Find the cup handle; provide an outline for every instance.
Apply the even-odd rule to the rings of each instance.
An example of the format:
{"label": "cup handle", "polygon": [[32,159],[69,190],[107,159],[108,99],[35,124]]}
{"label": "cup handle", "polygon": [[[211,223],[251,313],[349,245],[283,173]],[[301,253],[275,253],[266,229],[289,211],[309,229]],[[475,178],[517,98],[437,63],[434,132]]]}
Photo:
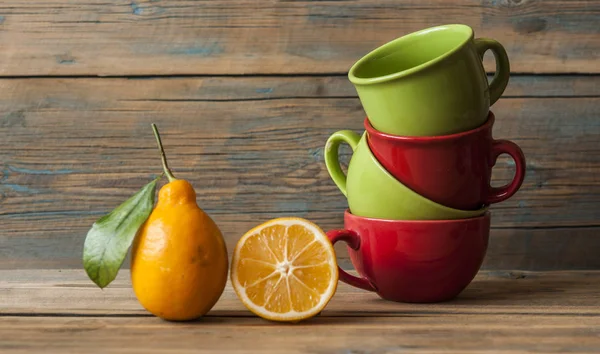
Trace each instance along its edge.
{"label": "cup handle", "polygon": [[506,88],[509,81],[510,73],[510,65],[507,53],[504,47],[496,40],[487,38],[478,38],[474,40],[475,46],[481,60],[483,60],[484,54],[487,50],[491,50],[494,56],[496,63],[496,68],[493,79],[489,85],[490,101],[490,105],[493,105],[501,96]]}
{"label": "cup handle", "polygon": [[338,151],[340,144],[344,142],[348,144],[354,153],[360,139],[360,136],[356,133],[350,130],[341,130],[332,134],[327,140],[324,153],[324,157],[327,169],[331,177],[342,193],[347,197],[346,186],[346,176],[342,170],[339,161]]}
{"label": "cup handle", "polygon": [[[326,233],[331,243],[334,244],[339,241],[342,241],[348,244],[348,246],[354,250],[359,251],[361,242],[359,237],[356,233],[348,230],[332,230]],[[338,266],[339,280],[352,286],[365,290],[376,292],[377,290],[375,286],[370,281],[365,278],[357,277],[350,274],[345,271]]]}
{"label": "cup handle", "polygon": [[498,157],[504,153],[510,155],[515,162],[516,171],[512,182],[502,187],[491,187],[490,192],[486,201],[486,204],[491,204],[503,201],[515,194],[522,184],[525,176],[526,164],[525,157],[519,146],[512,142],[507,140],[495,140],[492,147],[492,166],[494,166]]}

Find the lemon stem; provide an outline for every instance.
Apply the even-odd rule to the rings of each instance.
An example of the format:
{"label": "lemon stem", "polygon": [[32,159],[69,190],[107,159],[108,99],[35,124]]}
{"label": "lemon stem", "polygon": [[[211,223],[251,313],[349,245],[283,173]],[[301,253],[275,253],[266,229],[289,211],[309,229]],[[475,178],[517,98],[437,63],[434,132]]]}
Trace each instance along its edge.
{"label": "lemon stem", "polygon": [[153,122],[152,127],[158,146],[161,157],[163,168],[166,175],[169,181],[170,182],[174,182],[172,181],[176,180],[168,166],[167,161],[161,140],[160,135],[156,126]]}

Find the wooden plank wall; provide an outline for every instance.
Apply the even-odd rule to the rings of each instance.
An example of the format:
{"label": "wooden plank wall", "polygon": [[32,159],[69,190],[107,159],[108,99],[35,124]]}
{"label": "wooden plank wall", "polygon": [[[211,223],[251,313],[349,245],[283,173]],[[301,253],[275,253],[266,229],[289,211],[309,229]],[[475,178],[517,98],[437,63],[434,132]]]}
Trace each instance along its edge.
{"label": "wooden plank wall", "polygon": [[[225,233],[230,251],[244,231],[270,218],[292,215],[310,218],[326,230],[341,227],[346,201],[330,180],[323,162],[323,147],[328,135],[341,128],[361,131],[364,112],[346,74],[351,64],[376,46],[414,30],[445,23],[464,23],[473,26],[478,37],[497,38],[508,50],[513,75],[503,98],[492,108],[497,117],[494,137],[513,140],[523,148],[529,165],[523,187],[512,199],[493,206],[492,239],[484,267],[490,269],[600,269],[600,63],[600,3],[592,0],[569,1],[537,0],[324,1],[176,0],[128,1],[106,0],[40,0],[33,2],[5,0],[0,5],[0,269],[27,268],[81,268],[81,246],[90,225],[161,171],[150,122],[158,123],[173,171],[196,186],[199,205],[212,215]],[[514,171],[510,160],[501,158],[494,172],[495,185],[508,180]],[[348,266],[344,247],[337,247],[342,265]],[[489,54],[484,64],[491,72],[494,64]],[[349,148],[342,153],[345,164],[350,159]]]}

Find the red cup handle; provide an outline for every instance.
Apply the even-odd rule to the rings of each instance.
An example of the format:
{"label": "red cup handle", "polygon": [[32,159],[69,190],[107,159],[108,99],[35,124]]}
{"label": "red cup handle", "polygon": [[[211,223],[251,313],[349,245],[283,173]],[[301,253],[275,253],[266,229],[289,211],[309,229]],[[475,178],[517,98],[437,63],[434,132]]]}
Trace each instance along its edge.
{"label": "red cup handle", "polygon": [[[359,250],[360,246],[360,237],[355,233],[351,231],[347,230],[333,230],[326,233],[330,241],[334,244],[339,241],[342,241],[348,244],[348,246],[354,250]],[[376,292],[377,290],[373,284],[369,280],[351,275],[346,272],[338,266],[339,278],[342,282],[361,289]]]}
{"label": "red cup handle", "polygon": [[502,187],[491,187],[490,192],[487,197],[486,204],[491,204],[500,202],[506,200],[516,193],[521,186],[523,182],[525,175],[526,164],[525,157],[519,146],[512,142],[507,140],[497,140],[493,142],[492,151],[492,167],[496,162],[498,157],[504,153],[510,155],[515,162],[516,171],[512,182]]}

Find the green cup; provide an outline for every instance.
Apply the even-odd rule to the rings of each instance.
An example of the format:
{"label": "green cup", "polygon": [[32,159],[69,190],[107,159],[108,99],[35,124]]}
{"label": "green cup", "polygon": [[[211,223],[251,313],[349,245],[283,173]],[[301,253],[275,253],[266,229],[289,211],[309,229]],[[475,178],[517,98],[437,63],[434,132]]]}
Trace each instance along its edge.
{"label": "green cup", "polygon": [[[374,128],[389,134],[408,136],[431,136],[451,134],[469,130],[482,125],[486,120],[490,108],[502,95],[509,81],[510,69],[508,56],[503,46],[495,40],[486,38],[474,38],[474,32],[468,25],[452,24],[425,29],[393,40],[369,53],[354,64],[349,71],[348,77],[355,87],[364,110]],[[483,56],[488,49],[493,52],[496,62],[496,72],[490,84],[488,82],[483,63]]]}
{"label": "green cup", "polygon": [[[434,202],[420,195],[401,183],[384,168],[373,155],[366,141],[366,132],[362,137],[350,130],[340,130],[331,135],[327,141],[324,154],[326,166],[333,181],[347,198],[350,211],[355,215],[365,217],[400,220],[441,220],[470,218],[482,215],[487,211],[488,207],[483,207],[478,210],[461,210],[450,208]],[[354,152],[348,167],[347,175],[342,171],[338,157],[338,150],[341,143],[348,143]]]}

